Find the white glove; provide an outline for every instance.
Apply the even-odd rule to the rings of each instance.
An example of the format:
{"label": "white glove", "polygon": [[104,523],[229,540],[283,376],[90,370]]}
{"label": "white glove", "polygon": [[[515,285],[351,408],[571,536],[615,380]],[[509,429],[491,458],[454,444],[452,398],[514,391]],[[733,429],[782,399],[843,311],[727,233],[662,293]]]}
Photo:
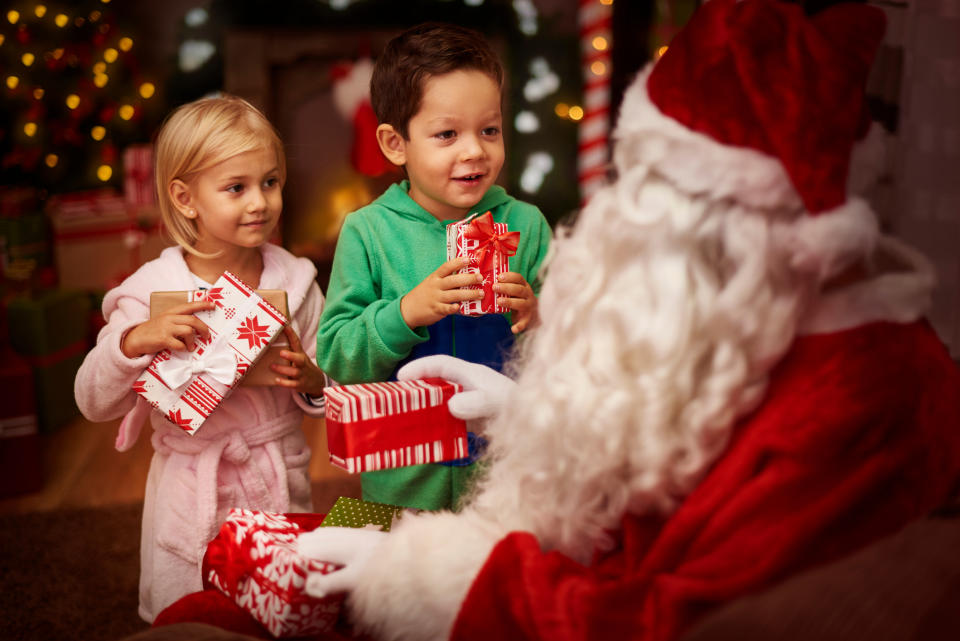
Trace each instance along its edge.
{"label": "white glove", "polygon": [[312,597],[321,598],[330,594],[353,591],[357,586],[361,575],[375,549],[384,541],[387,533],[375,530],[338,527],[320,527],[312,531],[301,534],[297,541],[298,553],[308,557],[344,566],[330,574],[309,573],[306,581],[305,590]]}
{"label": "white glove", "polygon": [[517,384],[513,380],[489,367],[469,362],[446,355],[432,355],[412,361],[401,368],[397,374],[398,380],[407,380],[431,377],[439,377],[462,385],[465,391],[456,394],[447,403],[452,415],[463,420],[487,419],[494,415],[500,407],[504,406]]}

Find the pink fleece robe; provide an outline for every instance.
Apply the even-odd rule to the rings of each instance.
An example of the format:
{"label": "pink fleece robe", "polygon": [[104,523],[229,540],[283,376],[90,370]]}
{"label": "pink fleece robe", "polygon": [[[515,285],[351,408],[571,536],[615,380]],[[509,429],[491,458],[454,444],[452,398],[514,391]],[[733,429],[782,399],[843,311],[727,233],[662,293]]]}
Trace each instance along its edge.
{"label": "pink fleece robe", "polygon": [[[166,248],[159,258],[146,264],[103,298],[103,312],[107,322],[80,368],[75,381],[75,396],[82,413],[91,421],[108,421],[127,414],[117,439],[117,450],[124,451],[132,447],[148,414],[153,427],[152,442],[155,451],[149,471],[145,496],[141,545],[140,616],[150,623],[158,612],[182,596],[201,589],[200,565],[206,544],[214,535],[232,506],[281,512],[312,512],[309,472],[310,451],[300,427],[304,413],[322,416],[323,408],[312,408],[296,393],[281,387],[238,387],[209,417],[195,435],[185,435],[131,391],[132,384],[153,358],[153,354],[130,359],[119,348],[126,331],[148,319],[150,292],[197,288],[179,247]],[[298,333],[308,357],[315,357],[315,337],[323,301],[312,262],[269,244],[262,246],[264,267],[258,288],[286,290],[292,328]]]}

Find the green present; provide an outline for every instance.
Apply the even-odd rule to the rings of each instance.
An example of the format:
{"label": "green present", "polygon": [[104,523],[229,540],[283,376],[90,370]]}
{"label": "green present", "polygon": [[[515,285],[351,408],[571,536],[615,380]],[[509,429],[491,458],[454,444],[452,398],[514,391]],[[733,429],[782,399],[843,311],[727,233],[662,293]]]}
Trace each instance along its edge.
{"label": "green present", "polygon": [[15,217],[0,217],[0,252],[6,269],[10,269],[12,265],[23,263],[29,263],[35,268],[45,267],[52,264],[52,253],[49,238],[49,222],[44,214],[37,212]]}
{"label": "green present", "polygon": [[36,410],[38,426],[41,433],[52,433],[80,415],[74,396],[74,381],[78,370],[85,356],[85,350],[78,352],[71,348],[51,355],[28,358],[32,366],[36,400]]}
{"label": "green present", "polygon": [[323,520],[321,526],[332,526],[358,528],[364,528],[370,525],[379,526],[381,531],[389,532],[394,518],[400,518],[405,508],[393,505],[365,501],[348,497],[339,497]]}
{"label": "green present", "polygon": [[7,311],[11,346],[19,353],[25,356],[41,356],[50,355],[83,343],[84,351],[90,328],[91,299],[89,293],[81,290],[58,289],[40,292],[33,296],[15,298],[9,302]]}

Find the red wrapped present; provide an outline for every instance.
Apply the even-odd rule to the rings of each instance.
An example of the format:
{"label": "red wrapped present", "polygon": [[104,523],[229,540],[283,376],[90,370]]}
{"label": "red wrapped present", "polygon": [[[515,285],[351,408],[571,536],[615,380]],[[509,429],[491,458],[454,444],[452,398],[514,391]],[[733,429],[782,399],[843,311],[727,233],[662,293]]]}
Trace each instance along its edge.
{"label": "red wrapped present", "polygon": [[94,190],[60,195],[50,199],[47,210],[53,229],[54,255],[60,286],[96,290],[106,290],[116,285],[147,261],[156,258],[170,242],[163,234],[157,208],[136,209],[127,205],[123,197],[113,190]]}
{"label": "red wrapped present", "polygon": [[162,349],[134,384],[133,389],[169,420],[189,434],[193,434],[234,388],[287,322],[285,316],[227,270],[205,294],[205,298],[216,303],[215,309],[194,314],[210,328],[209,341],[197,337],[193,351]]}
{"label": "red wrapped present", "polygon": [[124,182],[124,194],[126,202],[133,207],[153,206],[156,202],[154,182],[153,151],[152,145],[144,144],[140,145],[131,145],[124,149],[123,156]]}
{"label": "red wrapped present", "polygon": [[329,387],[324,390],[326,405],[326,427],[330,460],[333,465],[352,473],[459,459],[468,456],[466,422],[451,415],[447,407],[447,400],[462,389],[460,385],[438,378],[428,378],[419,380],[361,384]]}
{"label": "red wrapped present", "polygon": [[32,371],[26,358],[0,345],[0,387],[4,392],[4,401],[0,406],[0,498],[39,490],[43,483],[41,452]]}
{"label": "red wrapped present", "polygon": [[234,508],[230,512],[218,535],[208,544],[203,563],[205,581],[231,598],[241,608],[248,612],[275,637],[298,637],[329,632],[335,627],[344,595],[334,595],[320,599],[308,595],[303,589],[309,572],[329,573],[337,569],[337,565],[301,556],[296,549],[296,540],[301,533],[308,531],[288,515]]}
{"label": "red wrapped present", "polygon": [[520,232],[507,232],[507,223],[495,223],[489,211],[481,215],[474,214],[461,221],[447,225],[447,259],[465,256],[470,257],[470,263],[459,273],[481,273],[484,282],[472,288],[482,288],[484,292],[484,299],[461,302],[459,313],[470,316],[477,316],[489,313],[507,313],[509,309],[497,304],[497,296],[492,287],[502,273],[509,271],[509,257],[515,255],[518,247]]}

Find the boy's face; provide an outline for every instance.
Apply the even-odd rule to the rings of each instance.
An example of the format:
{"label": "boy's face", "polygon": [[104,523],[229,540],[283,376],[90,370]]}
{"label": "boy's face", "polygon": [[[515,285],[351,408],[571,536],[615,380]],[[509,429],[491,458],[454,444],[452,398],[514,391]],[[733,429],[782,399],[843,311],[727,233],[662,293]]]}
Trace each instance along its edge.
{"label": "boy's face", "polygon": [[425,80],[420,110],[411,118],[408,126],[409,140],[400,139],[402,160],[409,178],[411,198],[440,220],[463,218],[495,182],[504,163],[500,88],[483,72],[472,70],[458,70],[449,73],[431,77]]}

